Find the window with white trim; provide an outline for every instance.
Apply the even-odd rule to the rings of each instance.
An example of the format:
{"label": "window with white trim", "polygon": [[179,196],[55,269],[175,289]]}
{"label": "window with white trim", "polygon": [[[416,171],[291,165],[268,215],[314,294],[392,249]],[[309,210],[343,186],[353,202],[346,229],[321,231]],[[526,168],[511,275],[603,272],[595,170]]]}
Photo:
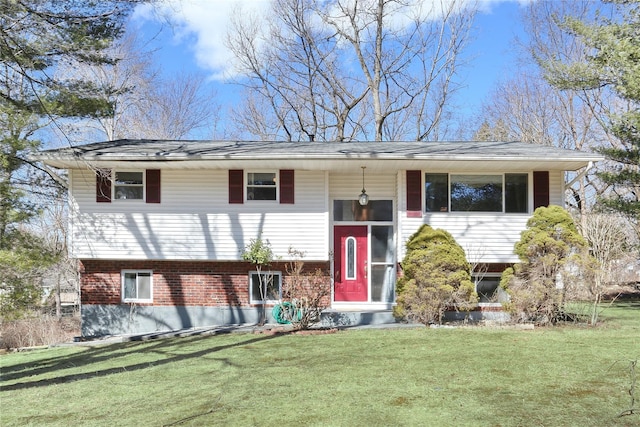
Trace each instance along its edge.
{"label": "window with white trim", "polygon": [[460,211],[483,212],[502,212],[503,208],[502,203],[502,175],[463,175],[450,175],[450,206],[452,212]]}
{"label": "window with white trim", "polygon": [[121,272],[122,290],[122,302],[153,302],[153,272],[150,270],[124,270]]}
{"label": "window with white trim", "polygon": [[508,301],[508,295],[504,289],[500,287],[501,274],[497,273],[484,273],[482,274],[474,274],[472,278],[475,284],[475,288],[479,298],[479,303],[485,304],[500,303]]}
{"label": "window with white trim", "polygon": [[366,206],[362,206],[357,200],[334,200],[333,205],[333,217],[334,221],[365,221],[388,222],[393,221],[394,209],[392,200],[370,200]]}
{"label": "window with white trim", "polygon": [[142,200],[144,196],[144,173],[141,171],[115,171],[114,182],[114,198],[117,200]]}
{"label": "window with white trim", "polygon": [[448,174],[444,173],[427,173],[425,176],[425,192],[426,204],[425,202],[426,212],[445,212],[449,211],[448,201],[449,197],[448,194],[449,190],[448,185]]}
{"label": "window with white trim", "polygon": [[249,272],[249,284],[250,302],[254,304],[278,303],[281,299],[282,274],[278,271],[264,271],[260,273],[256,271]]}
{"label": "window with white trim", "polygon": [[247,172],[247,179],[246,190],[247,200],[264,200],[273,201],[277,200],[277,172]]}
{"label": "window with white trim", "polygon": [[505,208],[505,212],[510,213],[528,213],[529,209],[528,181],[530,177],[525,173],[520,173],[516,174],[505,174],[505,186],[504,190]]}
{"label": "window with white trim", "polygon": [[481,174],[463,174],[425,173],[425,212],[490,212],[529,213],[529,173]]}
{"label": "window with white trim", "polygon": [[346,280],[356,280],[356,270],[357,250],[356,239],[352,236],[348,236],[345,242],[345,253],[344,257],[346,266]]}

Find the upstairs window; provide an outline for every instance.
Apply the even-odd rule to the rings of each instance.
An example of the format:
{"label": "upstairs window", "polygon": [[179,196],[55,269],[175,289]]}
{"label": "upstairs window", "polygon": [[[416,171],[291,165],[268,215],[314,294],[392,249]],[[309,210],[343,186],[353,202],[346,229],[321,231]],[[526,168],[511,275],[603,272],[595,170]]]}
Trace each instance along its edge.
{"label": "upstairs window", "polygon": [[135,200],[142,200],[144,193],[144,185],[143,172],[134,172],[116,171],[114,179],[114,195],[116,200],[128,199]]}
{"label": "upstairs window", "polygon": [[502,175],[451,175],[451,211],[490,212],[502,212]]}
{"label": "upstairs window", "polygon": [[529,213],[529,177],[528,173],[486,174],[458,174],[436,173],[425,173],[425,212],[490,212]]}
{"label": "upstairs window", "polygon": [[230,204],[242,204],[246,201],[260,200],[275,201],[279,199],[279,203],[284,204],[295,204],[295,170],[280,170],[277,172],[246,172],[240,168],[235,170],[229,170],[228,193]]}
{"label": "upstairs window", "polygon": [[449,210],[448,205],[448,174],[444,173],[427,173],[425,176],[425,186],[426,208],[426,212],[446,212]]}
{"label": "upstairs window", "polygon": [[161,203],[161,169],[147,169],[143,171],[114,171],[108,170],[96,170],[96,202],[101,203],[110,203],[114,200],[145,200],[146,203]]}
{"label": "upstairs window", "polygon": [[510,213],[528,213],[528,201],[529,197],[528,192],[528,174],[505,174],[505,212]]}
{"label": "upstairs window", "polygon": [[249,172],[247,175],[247,200],[266,200],[273,201],[277,200],[276,172]]}

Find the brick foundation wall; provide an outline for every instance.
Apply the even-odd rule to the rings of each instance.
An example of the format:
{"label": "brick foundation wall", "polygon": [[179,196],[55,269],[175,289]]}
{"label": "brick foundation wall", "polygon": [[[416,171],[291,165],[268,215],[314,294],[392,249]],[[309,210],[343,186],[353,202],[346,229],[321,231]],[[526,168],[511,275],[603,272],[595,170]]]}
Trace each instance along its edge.
{"label": "brick foundation wall", "polygon": [[[153,303],[137,303],[138,305],[179,306],[249,306],[249,295],[248,272],[256,270],[251,264],[244,262],[205,262],[183,261],[124,261],[102,260],[82,260],[80,269],[81,275],[81,304],[121,304],[121,270],[153,270]],[[312,273],[318,269],[329,279],[329,262],[318,262],[304,261],[304,273]],[[272,263],[269,270],[282,272],[283,280],[287,280],[287,262]]]}
{"label": "brick foundation wall", "polygon": [[513,267],[513,263],[483,263],[476,265],[474,272],[495,273],[501,273],[509,267]]}

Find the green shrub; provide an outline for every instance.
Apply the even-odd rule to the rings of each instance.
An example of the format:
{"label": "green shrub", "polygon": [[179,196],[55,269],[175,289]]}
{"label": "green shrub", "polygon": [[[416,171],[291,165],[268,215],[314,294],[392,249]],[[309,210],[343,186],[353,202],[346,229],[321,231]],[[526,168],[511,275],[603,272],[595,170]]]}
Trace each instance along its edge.
{"label": "green shrub", "polygon": [[579,233],[573,220],[567,211],[557,205],[537,208],[527,223],[527,229],[521,233],[521,238],[515,245],[515,252],[521,261],[512,268],[506,269],[501,278],[501,285],[510,294],[510,302],[504,305],[515,321],[534,322],[540,324],[555,323],[563,317],[565,298],[565,288],[561,280],[566,267],[573,256],[578,257],[583,251],[586,242]]}
{"label": "green shrub", "polygon": [[397,282],[397,306],[393,309],[396,317],[425,324],[436,323],[441,323],[446,310],[451,309],[468,311],[476,305],[478,300],[470,274],[470,265],[467,260],[463,249],[448,232],[440,229],[434,229],[427,225],[423,225],[417,232],[412,235],[406,245],[407,251],[402,263],[403,275]]}

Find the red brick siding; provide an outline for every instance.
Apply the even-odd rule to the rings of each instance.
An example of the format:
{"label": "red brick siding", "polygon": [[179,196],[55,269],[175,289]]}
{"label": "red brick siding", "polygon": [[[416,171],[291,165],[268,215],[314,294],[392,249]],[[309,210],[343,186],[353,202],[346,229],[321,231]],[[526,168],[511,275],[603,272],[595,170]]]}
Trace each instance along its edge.
{"label": "red brick siding", "polygon": [[[209,306],[249,306],[248,272],[256,269],[248,263],[240,262],[202,262],[180,261],[129,261],[85,260],[81,261],[81,304],[121,304],[121,270],[153,270],[153,302],[148,305]],[[310,273],[319,268],[328,278],[329,274],[329,262],[305,262],[305,271]],[[274,263],[269,270],[281,271],[286,281],[286,263]]]}

